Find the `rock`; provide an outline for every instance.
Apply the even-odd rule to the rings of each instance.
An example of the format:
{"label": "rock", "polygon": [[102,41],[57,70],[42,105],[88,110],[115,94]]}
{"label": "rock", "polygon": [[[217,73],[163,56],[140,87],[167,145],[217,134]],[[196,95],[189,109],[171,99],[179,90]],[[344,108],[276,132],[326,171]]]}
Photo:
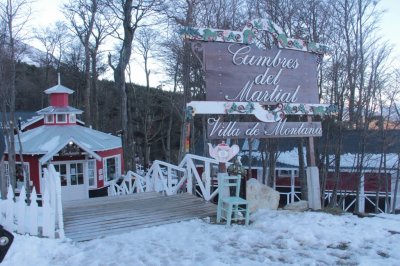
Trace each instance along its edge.
{"label": "rock", "polygon": [[309,209],[308,202],[309,201],[299,201],[292,203],[285,206],[284,207],[283,209],[286,210],[296,211],[300,212],[305,211]]}
{"label": "rock", "polygon": [[249,208],[250,212],[254,212],[259,209],[277,210],[279,204],[280,196],[279,192],[276,191],[270,187],[266,185],[262,184],[257,180],[251,177],[246,183],[246,198],[249,203]]}

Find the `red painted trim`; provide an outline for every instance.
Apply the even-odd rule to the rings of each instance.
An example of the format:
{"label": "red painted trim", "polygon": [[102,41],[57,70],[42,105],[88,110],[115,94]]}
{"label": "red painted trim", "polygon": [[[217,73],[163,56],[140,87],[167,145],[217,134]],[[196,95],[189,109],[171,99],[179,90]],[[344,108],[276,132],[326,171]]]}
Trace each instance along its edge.
{"label": "red painted trim", "polygon": [[41,119],[32,124],[26,127],[22,130],[24,132],[38,127],[44,125],[44,119]]}
{"label": "red painted trim", "polygon": [[[33,155],[34,156],[28,155],[23,155],[23,162],[25,163],[29,163],[29,177],[30,181],[32,181],[37,193],[39,194],[41,193],[40,184],[39,162],[39,156]],[[19,155],[16,155],[16,162],[21,162],[20,157]],[[5,161],[8,161],[8,156],[5,156]]]}
{"label": "red painted trim", "polygon": [[[121,161],[121,176],[124,172],[124,167],[123,152],[122,147],[118,148],[105,151],[100,151],[96,153],[103,158],[109,157],[117,155],[120,155]],[[99,161],[96,161],[97,177],[97,187],[100,188],[105,186],[103,168],[103,160]],[[101,176],[103,176],[101,181]]]}

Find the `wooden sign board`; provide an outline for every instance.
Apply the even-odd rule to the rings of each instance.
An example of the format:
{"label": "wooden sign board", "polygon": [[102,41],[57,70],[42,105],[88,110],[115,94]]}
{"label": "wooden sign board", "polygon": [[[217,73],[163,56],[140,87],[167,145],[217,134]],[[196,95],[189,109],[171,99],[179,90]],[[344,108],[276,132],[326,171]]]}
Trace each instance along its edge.
{"label": "wooden sign board", "polygon": [[210,118],[207,122],[207,131],[208,139],[229,139],[254,138],[258,139],[263,138],[271,138],[294,137],[311,137],[309,136],[317,137],[322,136],[322,127],[320,122],[286,122],[286,119],[275,123],[251,122],[221,122],[220,119]]}
{"label": "wooden sign board", "polygon": [[266,50],[258,48],[254,43],[250,45],[246,44],[213,42],[202,42],[198,45],[202,46],[205,73],[206,77],[206,101],[215,101],[256,102],[263,104],[280,103],[319,103],[317,83],[317,66],[318,55],[311,53],[297,50],[281,49],[274,47]]}

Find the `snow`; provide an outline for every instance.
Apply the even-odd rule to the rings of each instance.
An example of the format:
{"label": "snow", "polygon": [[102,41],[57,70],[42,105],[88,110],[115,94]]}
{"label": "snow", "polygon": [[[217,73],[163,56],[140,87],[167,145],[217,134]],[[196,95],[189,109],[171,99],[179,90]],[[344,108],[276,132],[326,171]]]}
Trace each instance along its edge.
{"label": "snow", "polygon": [[43,239],[35,237],[17,235],[2,265],[144,265],[205,265],[210,266],[233,265],[280,265],[284,264],[307,265],[399,265],[400,257],[400,216],[383,214],[370,218],[362,218],[349,214],[338,216],[320,212],[309,212],[299,213],[279,210],[275,211],[262,210],[251,216],[251,226],[235,225],[230,227],[209,223],[209,220],[195,220],[136,230],[131,232],[95,240],[75,243],[68,240],[52,239]]}
{"label": "snow", "polygon": [[[298,157],[298,153],[297,149],[295,149],[286,152],[282,152],[278,154],[277,162],[298,167],[299,166]],[[346,153],[340,156],[340,164],[342,168],[354,168],[357,164],[357,154]],[[364,167],[379,169],[380,164],[381,160],[381,154],[364,154]],[[397,166],[398,154],[386,154],[386,162],[387,168],[396,168]],[[332,162],[331,166],[334,167],[334,156],[330,156],[330,161]],[[304,160],[306,160],[305,155],[306,157],[306,151],[304,148]]]}
{"label": "snow", "polygon": [[39,150],[50,151],[55,149],[60,143],[60,137],[58,136],[54,136],[47,142],[39,146]]}

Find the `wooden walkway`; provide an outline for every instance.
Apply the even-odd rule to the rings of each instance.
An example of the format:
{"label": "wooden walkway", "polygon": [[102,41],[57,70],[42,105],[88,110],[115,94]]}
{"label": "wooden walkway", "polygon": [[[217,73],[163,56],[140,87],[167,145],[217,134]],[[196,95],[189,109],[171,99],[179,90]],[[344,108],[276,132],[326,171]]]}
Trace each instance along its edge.
{"label": "wooden walkway", "polygon": [[115,234],[128,232],[140,228],[172,223],[197,218],[202,218],[216,215],[216,205],[206,202],[202,199],[187,193],[179,194],[171,196],[165,196],[159,193],[152,192],[120,196],[104,197],[67,202],[63,203],[63,209],[65,236],[75,241],[84,241]]}

